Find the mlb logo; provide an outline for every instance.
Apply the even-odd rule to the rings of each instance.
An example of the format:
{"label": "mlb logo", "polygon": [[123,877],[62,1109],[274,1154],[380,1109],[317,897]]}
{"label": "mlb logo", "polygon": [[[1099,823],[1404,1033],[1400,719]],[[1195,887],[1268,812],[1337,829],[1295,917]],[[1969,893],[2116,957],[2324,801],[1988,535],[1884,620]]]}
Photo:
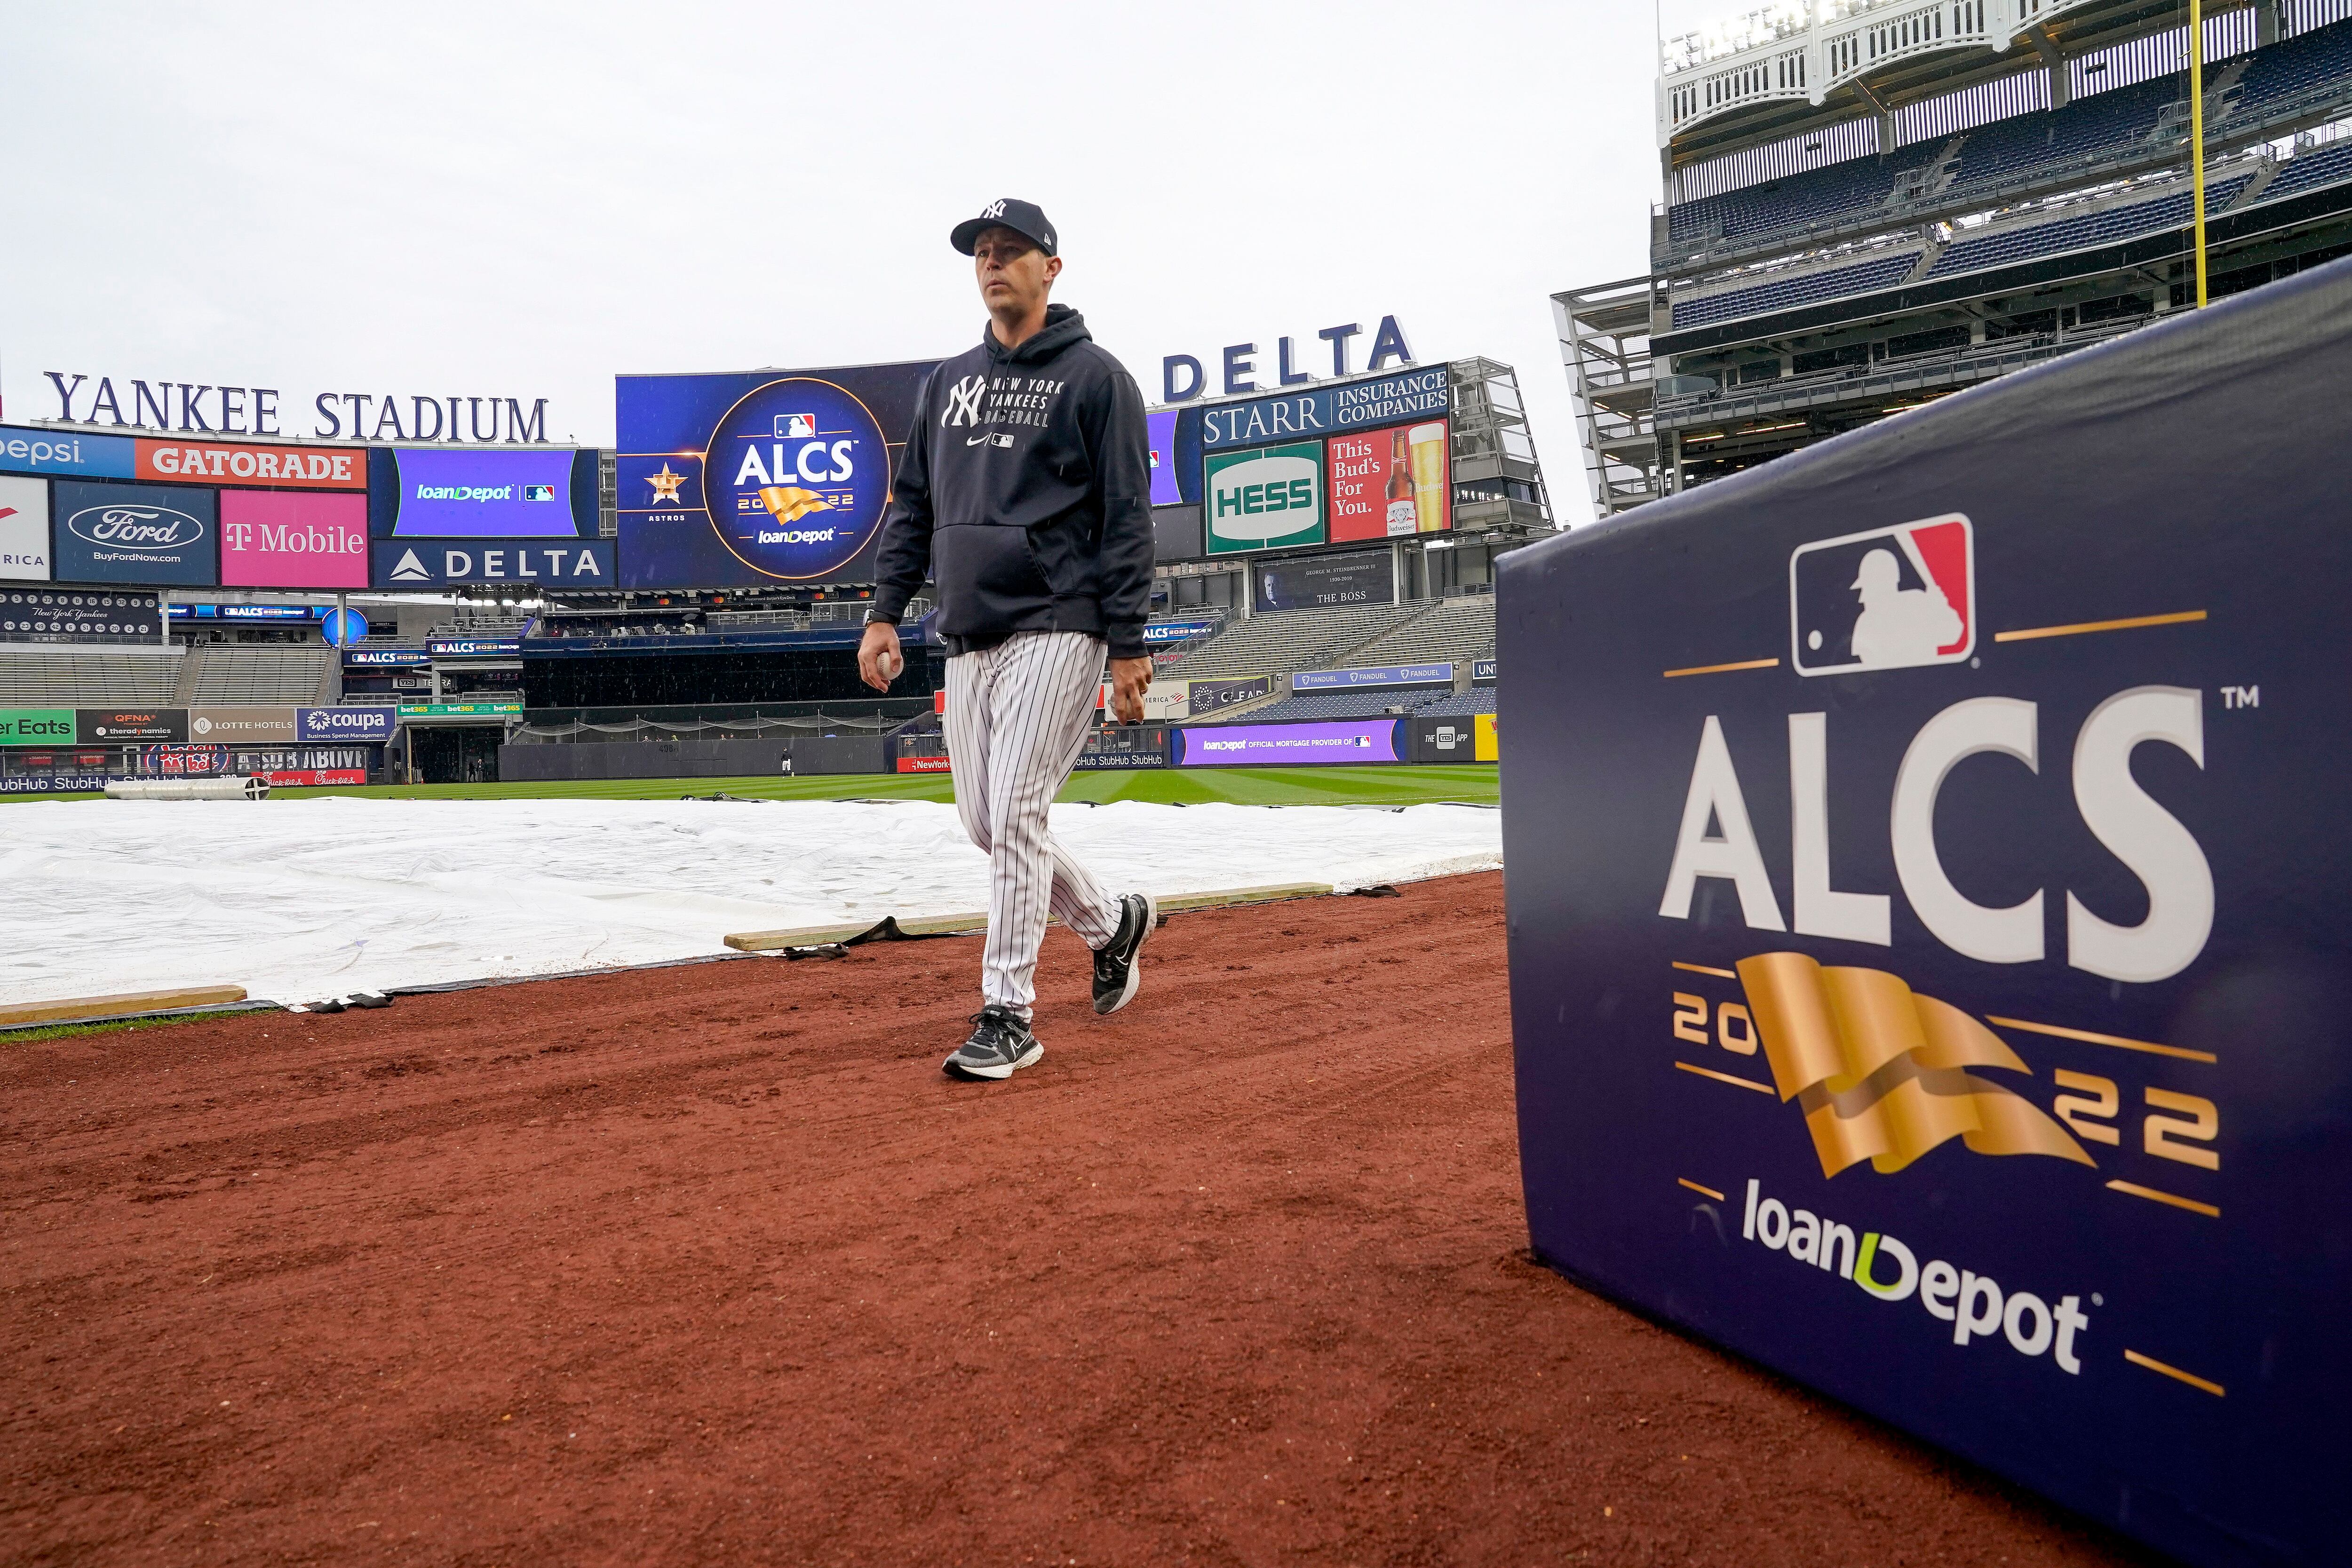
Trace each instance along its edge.
{"label": "mlb logo", "polygon": [[553,501],[556,498],[555,487],[549,484],[524,484],[523,488],[523,499],[527,501]]}
{"label": "mlb logo", "polygon": [[778,415],[774,420],[774,437],[778,439],[815,438],[818,435],[814,416],[806,414]]}
{"label": "mlb logo", "polygon": [[1801,677],[1963,662],[1972,656],[1976,635],[1973,528],[1967,517],[1955,513],[1804,544],[1789,559],[1792,664]]}
{"label": "mlb logo", "polygon": [[[1156,449],[1150,449],[1149,456],[1150,459],[1149,468],[1156,471],[1161,465],[1161,459],[1160,453]],[[8,514],[5,512],[0,512],[1,517]]]}

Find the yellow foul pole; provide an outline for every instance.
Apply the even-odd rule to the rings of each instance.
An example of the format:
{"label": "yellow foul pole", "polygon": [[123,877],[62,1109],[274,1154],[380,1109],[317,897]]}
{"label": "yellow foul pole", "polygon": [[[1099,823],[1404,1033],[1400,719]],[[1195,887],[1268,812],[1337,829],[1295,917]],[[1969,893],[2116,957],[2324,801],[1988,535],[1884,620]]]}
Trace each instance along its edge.
{"label": "yellow foul pole", "polygon": [[2207,303],[2207,231],[2202,69],[2201,0],[2189,0],[2190,68],[2194,262],[2196,305],[2201,310]]}

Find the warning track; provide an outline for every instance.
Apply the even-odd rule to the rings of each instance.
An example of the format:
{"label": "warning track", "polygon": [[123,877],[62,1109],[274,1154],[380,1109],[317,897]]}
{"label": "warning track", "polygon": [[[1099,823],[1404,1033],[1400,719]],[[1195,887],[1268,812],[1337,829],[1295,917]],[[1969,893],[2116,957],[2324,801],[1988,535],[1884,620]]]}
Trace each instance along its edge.
{"label": "warning track", "polygon": [[1143,996],[1109,1022],[1087,1011],[1083,949],[1056,930],[1042,972],[1044,1064],[1003,1086],[951,1085],[936,1069],[972,1007],[976,942],[866,947],[835,962],[759,959],[404,999],[390,1013],[247,1016],[152,1031],[0,1046],[0,1556],[16,1562],[1108,1563],[2104,1563],[2127,1560],[2103,1536],[1777,1380],[1634,1318],[1527,1262],[1517,1172],[1498,875],[1409,886],[1399,900],[1346,898],[1180,916],[1154,940]]}

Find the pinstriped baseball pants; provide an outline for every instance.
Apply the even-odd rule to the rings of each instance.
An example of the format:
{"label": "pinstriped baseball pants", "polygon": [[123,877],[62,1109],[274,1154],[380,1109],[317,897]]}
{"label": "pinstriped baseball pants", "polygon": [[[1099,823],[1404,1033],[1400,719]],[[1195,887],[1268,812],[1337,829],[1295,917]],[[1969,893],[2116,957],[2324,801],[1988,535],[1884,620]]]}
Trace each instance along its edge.
{"label": "pinstriped baseball pants", "polygon": [[1048,832],[1048,808],[1074,766],[1088,732],[1105,662],[1105,639],[1079,632],[1024,632],[992,648],[953,657],[947,662],[946,742],[951,758],[954,795],[963,826],[973,843],[991,857],[991,890],[982,966],[982,999],[1029,1016],[1034,997],[1034,970],[1049,912],[1097,949],[1118,934],[1119,905]]}

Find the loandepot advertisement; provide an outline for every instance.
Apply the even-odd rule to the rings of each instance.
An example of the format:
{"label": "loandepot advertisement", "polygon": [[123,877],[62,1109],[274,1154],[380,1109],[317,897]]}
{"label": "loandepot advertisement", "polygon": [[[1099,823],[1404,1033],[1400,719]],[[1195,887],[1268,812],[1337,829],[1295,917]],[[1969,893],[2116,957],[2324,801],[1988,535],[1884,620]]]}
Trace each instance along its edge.
{"label": "loandepot advertisement", "polygon": [[937,361],[832,369],[721,374],[635,375],[616,377],[618,520],[625,588],[870,580],[878,530],[919,390]]}
{"label": "loandepot advertisement", "polygon": [[[1556,1268],[2194,1563],[2352,1562],[2342,1490],[2351,1377],[2352,950],[2342,906],[2351,855],[2352,698],[2337,655],[2352,545],[2340,519],[2342,411],[2352,398],[2352,264],[2337,263],[1504,557],[1497,597],[1510,968],[1522,1164],[1533,1248]],[[1904,1552],[1900,1513],[1887,1516],[1886,1555]]]}
{"label": "loandepot advertisement", "polygon": [[1171,731],[1176,766],[1282,766],[1318,763],[1398,763],[1405,760],[1399,744],[1402,721],[1392,718],[1330,722],[1213,725]]}

